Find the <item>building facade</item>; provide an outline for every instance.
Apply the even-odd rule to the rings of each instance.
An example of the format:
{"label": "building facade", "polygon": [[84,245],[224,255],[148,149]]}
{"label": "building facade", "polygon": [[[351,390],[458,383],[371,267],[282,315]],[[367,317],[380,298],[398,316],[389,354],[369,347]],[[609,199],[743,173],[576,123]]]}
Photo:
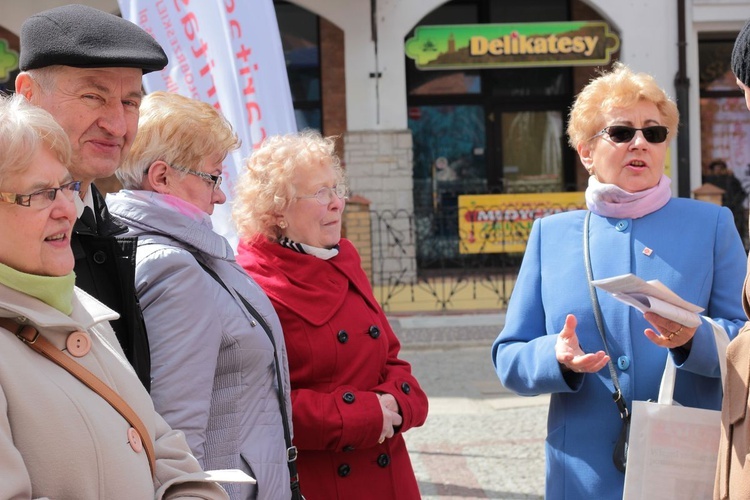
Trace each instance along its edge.
{"label": "building facade", "polygon": [[[706,168],[713,159],[722,159],[746,191],[750,191],[750,117],[729,70],[729,55],[736,34],[750,15],[750,0],[525,0],[289,0],[275,2],[299,128],[311,127],[339,137],[339,147],[359,214],[369,209],[370,228],[362,226],[361,215],[349,230],[369,258],[369,272],[381,301],[388,311],[442,311],[495,309],[503,306],[512,288],[512,274],[523,251],[510,240],[523,238],[533,217],[577,204],[574,194],[585,189],[587,176],[566,140],[567,113],[576,94],[602,68],[619,59],[634,70],[650,73],[678,101],[682,117],[678,140],[671,145],[667,169],[676,196],[688,196],[703,183]],[[514,64],[449,63],[463,49],[459,36],[468,27],[476,31],[478,50],[508,51],[515,37],[532,47],[525,33],[547,29],[534,46],[549,52],[542,61],[520,56]],[[11,0],[3,3],[0,21],[0,67],[5,49],[18,51],[18,34],[22,21],[35,12],[66,3],[52,0]],[[586,50],[585,34],[605,48],[602,59],[581,60],[557,31],[579,32],[582,52]],[[448,64],[438,67],[421,66],[415,50],[423,55],[434,50]],[[118,12],[117,0],[78,0],[108,12]],[[479,35],[489,29],[507,29],[507,43],[502,36],[482,42]],[[483,217],[491,231],[475,231],[477,219]],[[737,225],[745,238],[748,226],[743,218]],[[10,86],[14,72],[10,68],[5,85]],[[746,212],[747,200],[743,198],[742,213]]]}

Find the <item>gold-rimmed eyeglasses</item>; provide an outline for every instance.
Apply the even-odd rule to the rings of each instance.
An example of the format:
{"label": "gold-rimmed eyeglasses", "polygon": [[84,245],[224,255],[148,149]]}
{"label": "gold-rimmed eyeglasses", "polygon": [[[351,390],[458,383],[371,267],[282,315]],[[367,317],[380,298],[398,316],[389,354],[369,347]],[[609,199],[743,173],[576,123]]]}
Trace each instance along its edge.
{"label": "gold-rimmed eyeglasses", "polygon": [[44,189],[28,194],[20,194],[0,192],[0,201],[25,207],[32,207],[40,210],[49,207],[56,198],[58,191],[61,192],[66,199],[73,201],[76,195],[80,191],[81,181],[72,181],[55,188],[50,188]]}

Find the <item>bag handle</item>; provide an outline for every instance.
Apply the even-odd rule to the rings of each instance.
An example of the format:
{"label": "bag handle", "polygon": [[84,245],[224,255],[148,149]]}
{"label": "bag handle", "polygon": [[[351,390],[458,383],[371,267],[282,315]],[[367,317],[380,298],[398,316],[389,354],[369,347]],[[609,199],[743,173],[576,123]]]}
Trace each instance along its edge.
{"label": "bag handle", "polygon": [[[714,338],[720,366],[721,382],[723,392],[727,370],[726,350],[730,340],[724,328],[712,319],[705,316],[702,318],[709,323],[712,327]],[[671,405],[674,403],[673,398],[674,388],[676,377],[676,366],[672,357],[668,354],[663,375],[661,380],[658,399],[659,404]]]}
{"label": "bag handle", "polygon": [[149,462],[152,478],[155,474],[155,457],[154,446],[146,427],[133,409],[113,390],[104,382],[95,375],[54,346],[31,325],[21,325],[8,318],[0,318],[0,327],[12,332],[24,343],[43,356],[59,365],[110,404],[136,431],[139,435]]}

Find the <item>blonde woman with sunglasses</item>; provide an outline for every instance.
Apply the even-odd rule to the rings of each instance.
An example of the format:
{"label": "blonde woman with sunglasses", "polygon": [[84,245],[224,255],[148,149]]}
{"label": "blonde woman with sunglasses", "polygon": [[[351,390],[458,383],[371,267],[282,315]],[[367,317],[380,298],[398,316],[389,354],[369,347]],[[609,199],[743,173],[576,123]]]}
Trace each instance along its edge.
{"label": "blonde woman with sunglasses", "polygon": [[[696,328],[650,313],[644,314],[602,292],[596,293],[598,305],[591,299],[588,274],[594,280],[632,273],[646,280],[658,279],[684,299],[705,308],[704,314],[722,325],[732,339],[746,319],[740,301],[745,271],[746,255],[729,209],[689,199],[672,197],[671,180],[664,173],[668,145],[678,131],[678,108],[652,77],[617,63],[612,70],[591,81],[579,94],[571,110],[568,129],[569,141],[590,175],[586,196],[588,210],[568,212],[534,221],[516,286],[507,309],[506,325],[492,346],[492,358],[502,384],[521,395],[551,394],[546,447],[546,499],[621,499],[623,491],[622,454],[614,451],[623,427],[621,416],[637,400],[656,399],[667,355],[673,358],[678,369],[675,398],[681,405],[719,410],[721,406],[719,359],[711,326],[704,320]],[[612,399],[618,385],[623,399],[617,405]],[[583,258],[588,250],[590,267]],[[599,314],[603,332],[596,323]]]}

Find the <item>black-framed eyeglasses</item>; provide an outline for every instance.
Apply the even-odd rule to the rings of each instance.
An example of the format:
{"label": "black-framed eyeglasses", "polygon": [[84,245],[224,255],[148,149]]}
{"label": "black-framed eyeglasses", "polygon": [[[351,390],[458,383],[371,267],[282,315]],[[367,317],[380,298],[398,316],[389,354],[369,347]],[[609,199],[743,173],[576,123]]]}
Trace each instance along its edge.
{"label": "black-framed eyeglasses", "polygon": [[327,205],[334,200],[334,195],[339,199],[344,199],[347,195],[347,187],[343,184],[338,184],[332,187],[322,187],[313,195],[301,196],[297,196],[297,198],[306,199],[314,198],[321,205]]}
{"label": "black-framed eyeglasses", "polygon": [[215,191],[219,189],[221,185],[222,181],[222,175],[215,175],[204,172],[199,171],[167,163],[167,165],[174,169],[182,172],[200,177],[208,182],[213,184],[213,190]]}
{"label": "black-framed eyeglasses", "polygon": [[606,134],[614,143],[624,143],[632,141],[637,131],[641,131],[645,139],[650,143],[663,143],[666,139],[668,135],[668,128],[664,126],[652,126],[641,128],[637,128],[624,125],[612,125],[604,128],[590,139]]}
{"label": "black-framed eyeglasses", "polygon": [[59,187],[43,189],[30,194],[19,194],[0,192],[0,201],[7,203],[16,204],[25,207],[32,207],[39,210],[49,207],[56,198],[58,191],[62,193],[64,197],[70,201],[73,201],[77,193],[81,190],[81,181],[73,181],[64,184]]}

